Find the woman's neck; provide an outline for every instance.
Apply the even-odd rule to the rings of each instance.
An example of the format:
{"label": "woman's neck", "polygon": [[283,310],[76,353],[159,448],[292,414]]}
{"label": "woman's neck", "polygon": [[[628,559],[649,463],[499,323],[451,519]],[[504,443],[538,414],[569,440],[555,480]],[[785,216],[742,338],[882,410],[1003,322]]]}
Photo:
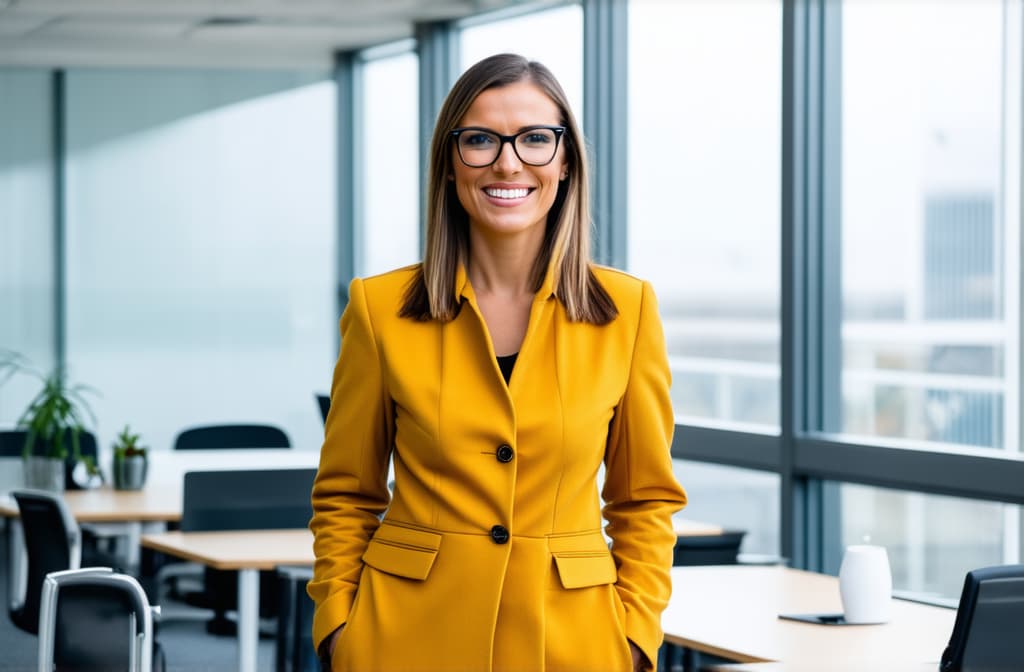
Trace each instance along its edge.
{"label": "woman's neck", "polygon": [[536,237],[527,235],[502,237],[487,237],[471,233],[469,261],[467,268],[467,275],[477,295],[485,294],[498,297],[511,298],[531,295],[535,292],[533,272],[536,259],[541,252],[542,240],[535,240]]}

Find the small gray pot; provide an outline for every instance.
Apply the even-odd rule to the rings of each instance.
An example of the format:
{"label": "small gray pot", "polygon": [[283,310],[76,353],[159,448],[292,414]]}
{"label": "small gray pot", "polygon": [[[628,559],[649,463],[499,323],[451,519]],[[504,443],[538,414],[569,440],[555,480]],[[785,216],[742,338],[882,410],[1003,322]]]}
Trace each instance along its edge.
{"label": "small gray pot", "polygon": [[115,457],[113,464],[113,472],[114,488],[118,490],[139,490],[144,487],[148,469],[148,458],[143,455],[133,455],[122,458]]}
{"label": "small gray pot", "polygon": [[65,460],[60,458],[54,458],[38,456],[28,456],[23,458],[25,483],[26,487],[56,492],[63,492],[65,488]]}

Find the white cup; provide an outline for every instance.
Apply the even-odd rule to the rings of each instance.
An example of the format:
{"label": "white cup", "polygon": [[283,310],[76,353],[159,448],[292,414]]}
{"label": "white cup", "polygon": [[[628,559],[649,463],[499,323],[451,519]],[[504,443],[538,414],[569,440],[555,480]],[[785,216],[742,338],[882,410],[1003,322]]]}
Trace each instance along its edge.
{"label": "white cup", "polygon": [[846,548],[839,574],[840,593],[846,622],[857,624],[878,624],[888,622],[890,618],[892,595],[892,579],[887,553],[884,547],[869,545],[853,545]]}

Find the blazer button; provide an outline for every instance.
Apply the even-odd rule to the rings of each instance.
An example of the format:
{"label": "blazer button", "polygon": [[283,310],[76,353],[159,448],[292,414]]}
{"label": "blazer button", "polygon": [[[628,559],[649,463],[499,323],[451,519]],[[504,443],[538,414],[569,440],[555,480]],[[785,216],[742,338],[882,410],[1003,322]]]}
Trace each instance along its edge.
{"label": "blazer button", "polygon": [[499,462],[506,463],[512,461],[514,454],[513,448],[506,444],[502,444],[497,448],[496,457]]}
{"label": "blazer button", "polygon": [[500,545],[508,542],[510,536],[508,529],[501,525],[496,525],[491,528],[490,535],[493,542]]}

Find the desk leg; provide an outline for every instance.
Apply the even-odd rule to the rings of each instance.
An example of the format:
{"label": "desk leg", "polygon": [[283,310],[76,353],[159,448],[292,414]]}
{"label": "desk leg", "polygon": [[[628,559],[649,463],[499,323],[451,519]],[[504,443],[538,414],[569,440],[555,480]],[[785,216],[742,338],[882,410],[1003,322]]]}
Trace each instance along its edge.
{"label": "desk leg", "polygon": [[256,672],[259,637],[259,569],[240,569],[238,573],[238,623],[237,627],[239,652],[239,672]]}
{"label": "desk leg", "polygon": [[9,607],[19,607],[24,603],[27,587],[27,556],[24,544],[24,538],[20,519],[12,517],[7,520],[9,560],[8,591]]}
{"label": "desk leg", "polygon": [[139,572],[141,564],[141,544],[142,522],[138,521],[126,522],[126,542],[127,546],[124,556],[131,571],[137,573]]}

